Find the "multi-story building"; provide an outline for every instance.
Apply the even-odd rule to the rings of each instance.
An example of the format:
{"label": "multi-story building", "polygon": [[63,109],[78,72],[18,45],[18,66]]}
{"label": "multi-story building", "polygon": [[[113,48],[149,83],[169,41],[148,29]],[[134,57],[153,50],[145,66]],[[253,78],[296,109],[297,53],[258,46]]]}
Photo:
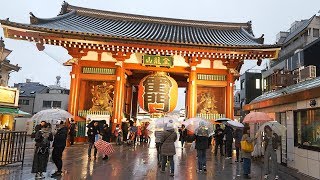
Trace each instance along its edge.
{"label": "multi-story building", "polygon": [[285,32],[279,32],[277,36],[277,44],[279,44],[283,47],[279,53],[279,59],[270,64],[270,67],[262,72],[263,84],[263,88],[265,92],[272,90],[276,90],[280,88],[286,87],[306,79],[314,78],[317,71],[319,74],[320,62],[315,60],[315,56],[317,52],[312,50],[312,45],[314,49],[317,43],[315,43],[319,37],[320,23],[320,16],[315,15],[308,19],[299,21],[295,21],[291,26],[289,30]]}
{"label": "multi-story building", "polygon": [[320,160],[318,156],[320,149],[320,81],[319,73],[320,67],[320,40],[319,36],[320,20],[320,16],[313,16],[309,19],[300,21],[294,23],[288,32],[280,32],[278,36],[278,43],[282,44],[282,50],[280,51],[279,60],[273,63],[267,70],[263,71],[262,76],[264,79],[264,89],[265,93],[253,100],[250,104],[246,105],[243,109],[247,111],[257,111],[264,112],[285,126],[287,130],[285,135],[282,136],[281,147],[277,150],[280,158],[277,161],[301,173],[320,179]]}

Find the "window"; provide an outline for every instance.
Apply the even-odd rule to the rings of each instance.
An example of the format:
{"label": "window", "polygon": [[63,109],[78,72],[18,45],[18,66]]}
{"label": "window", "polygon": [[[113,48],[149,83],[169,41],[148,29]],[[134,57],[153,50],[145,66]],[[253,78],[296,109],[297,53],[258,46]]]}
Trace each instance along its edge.
{"label": "window", "polygon": [[242,80],[240,86],[241,84],[241,89],[244,89],[245,82],[246,81]]}
{"label": "window", "polygon": [[52,101],[43,101],[43,107],[46,108],[51,108]]}
{"label": "window", "polygon": [[260,89],[260,85],[261,87],[260,83],[260,79],[256,79],[256,89]]}
{"label": "window", "polygon": [[19,99],[19,100],[18,104],[21,105],[29,105],[29,100],[23,99]]}
{"label": "window", "polygon": [[313,28],[313,37],[319,37],[319,29],[317,29]]}
{"label": "window", "polygon": [[56,107],[61,108],[61,101],[53,101],[53,103],[52,107]]}
{"label": "window", "polygon": [[296,122],[295,131],[295,135],[296,145],[297,145],[303,148],[310,149],[316,149],[320,150],[320,109],[313,109],[309,110],[305,110],[299,111],[295,114]]}

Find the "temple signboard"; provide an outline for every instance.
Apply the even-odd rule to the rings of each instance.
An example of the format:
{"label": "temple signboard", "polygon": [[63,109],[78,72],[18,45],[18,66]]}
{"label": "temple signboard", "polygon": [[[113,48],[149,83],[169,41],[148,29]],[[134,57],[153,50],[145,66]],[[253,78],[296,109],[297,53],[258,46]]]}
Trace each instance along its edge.
{"label": "temple signboard", "polygon": [[143,58],[143,64],[144,66],[148,66],[165,67],[173,67],[173,57],[171,56],[166,56],[150,55],[144,55]]}
{"label": "temple signboard", "polygon": [[17,89],[9,88],[0,86],[0,105],[11,106],[18,106],[18,100],[19,94]]}

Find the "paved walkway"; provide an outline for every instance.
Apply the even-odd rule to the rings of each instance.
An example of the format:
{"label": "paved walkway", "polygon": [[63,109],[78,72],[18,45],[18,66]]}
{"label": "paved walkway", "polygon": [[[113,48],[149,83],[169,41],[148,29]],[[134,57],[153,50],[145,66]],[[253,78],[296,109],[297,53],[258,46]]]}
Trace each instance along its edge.
{"label": "paved walkway", "polygon": [[[143,143],[135,146],[130,146],[126,145],[118,146],[114,145],[116,152],[111,156],[109,160],[105,161],[100,157],[95,160],[88,160],[87,153],[87,144],[78,144],[68,148],[64,152],[63,156],[64,162],[63,166],[64,174],[60,179],[69,180],[78,180],[82,179],[97,180],[104,180],[108,179],[113,180],[121,179],[128,180],[144,180],[157,179],[161,180],[174,179],[188,180],[205,179],[214,179],[225,180],[242,179],[242,163],[235,163],[233,159],[227,160],[223,157],[219,156],[215,157],[209,148],[207,156],[208,157],[207,166],[208,171],[207,174],[197,174],[196,171],[197,164],[195,151],[190,151],[190,144],[187,144],[185,149],[181,149],[180,145],[177,141],[176,156],[174,157],[175,165],[175,174],[174,178],[170,177],[168,171],[161,173],[159,168],[157,168],[156,153],[156,149],[153,142],[150,144]],[[21,166],[12,166],[2,167],[0,170],[0,179],[6,179],[23,180],[34,179],[34,174],[31,174],[32,159],[33,153],[33,143],[28,142],[27,146],[24,166],[21,170]],[[252,167],[252,179],[262,179],[261,173],[262,165],[257,162],[253,162]],[[49,175],[55,171],[55,165],[49,161],[46,175],[46,179],[51,179]],[[291,179],[296,179],[287,174],[280,173],[280,179],[290,180]]]}

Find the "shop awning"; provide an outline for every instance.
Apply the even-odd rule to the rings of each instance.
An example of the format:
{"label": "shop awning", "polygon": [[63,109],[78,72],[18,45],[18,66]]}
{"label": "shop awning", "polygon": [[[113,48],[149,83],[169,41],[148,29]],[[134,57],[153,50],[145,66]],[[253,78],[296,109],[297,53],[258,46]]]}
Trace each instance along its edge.
{"label": "shop awning", "polygon": [[23,116],[30,115],[29,113],[22,111],[16,108],[12,108],[0,107],[0,114],[8,114],[12,115]]}

